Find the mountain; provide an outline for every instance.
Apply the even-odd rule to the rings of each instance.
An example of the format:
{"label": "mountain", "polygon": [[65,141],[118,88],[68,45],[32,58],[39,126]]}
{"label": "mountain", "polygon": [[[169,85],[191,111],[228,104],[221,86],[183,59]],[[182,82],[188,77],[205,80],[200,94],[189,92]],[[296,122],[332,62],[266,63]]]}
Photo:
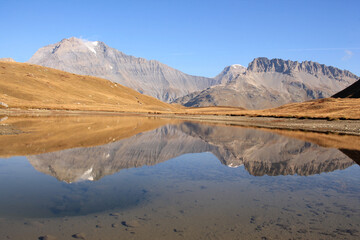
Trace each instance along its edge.
{"label": "mountain", "polygon": [[233,168],[243,165],[249,173],[256,176],[269,175],[306,175],[319,174],[323,172],[329,172],[339,169],[344,169],[355,164],[350,158],[335,148],[324,148],[312,143],[307,142],[253,129],[248,129],[236,127],[212,126],[192,123],[183,123],[178,125],[167,125],[154,130],[138,134],[129,138],[100,146],[81,148],[76,148],[30,156],[26,157],[36,170],[55,177],[59,180],[69,183],[84,180],[95,181],[124,169],[158,164],[184,154],[189,153],[211,152],[218,158],[221,163]]}
{"label": "mountain", "polygon": [[173,111],[178,108],[173,105],[167,104],[155,98],[141,94],[134,90],[101,78],[77,75],[45,67],[23,63],[0,62],[0,87],[1,91],[0,100],[1,103],[0,108],[6,106],[10,108],[33,109],[48,109],[77,110],[108,111],[142,112],[155,111]]}
{"label": "mountain", "polygon": [[232,106],[243,107],[249,109],[261,109],[277,107],[292,102],[301,102],[314,99],[330,97],[335,93],[355,82],[358,78],[357,76],[348,71],[310,61],[301,62],[278,59],[256,58],[249,64],[247,69],[241,66],[235,65],[226,68],[215,78],[220,84],[201,91],[191,93],[174,101],[188,107],[221,106]]}
{"label": "mountain", "polygon": [[332,96],[334,98],[360,98],[360,78],[359,80],[348,87]]}
{"label": "mountain", "polygon": [[131,88],[141,93],[152,96],[161,100],[168,102],[192,92],[207,88],[217,83],[215,79],[188,75],[155,60],[148,60],[127,55],[115,49],[108,46],[104,43],[99,41],[88,41],[72,37],[68,39],[64,39],[58,43],[53,44],[40,48],[31,58],[28,62],[34,64],[45,66],[77,74],[88,75],[104,78]]}

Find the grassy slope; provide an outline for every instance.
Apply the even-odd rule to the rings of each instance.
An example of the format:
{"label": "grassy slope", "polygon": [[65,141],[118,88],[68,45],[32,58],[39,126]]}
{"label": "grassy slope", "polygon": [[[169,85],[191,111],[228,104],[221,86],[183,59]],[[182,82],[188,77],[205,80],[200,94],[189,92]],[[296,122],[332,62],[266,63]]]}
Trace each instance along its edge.
{"label": "grassy slope", "polygon": [[186,109],[186,113],[190,114],[219,115],[236,115],[259,116],[289,117],[306,118],[316,118],[339,119],[360,119],[360,99],[352,98],[345,98],[341,99],[333,98],[328,98],[326,99],[315,100],[299,103],[292,103],[281,106],[277,108],[261,110],[245,110],[240,108],[236,109],[237,108],[231,109],[226,107],[210,108],[192,108]]}
{"label": "grassy slope", "polygon": [[287,104],[277,108],[273,109],[263,110],[259,111],[261,115],[289,116],[301,117],[310,118],[318,118],[341,119],[341,118],[348,119],[360,119],[360,99],[354,99],[346,98],[342,99],[328,98],[327,99],[323,99],[305,102],[299,103],[295,103]]}
{"label": "grassy slope", "polygon": [[141,94],[131,89],[104,79],[88,76],[77,75],[53,69],[40,66],[22,63],[18,63],[0,62],[0,102],[4,102],[11,108],[32,109],[57,109],[80,110],[108,111],[146,112],[150,111],[167,112],[176,110],[180,107],[164,103],[152,97]]}

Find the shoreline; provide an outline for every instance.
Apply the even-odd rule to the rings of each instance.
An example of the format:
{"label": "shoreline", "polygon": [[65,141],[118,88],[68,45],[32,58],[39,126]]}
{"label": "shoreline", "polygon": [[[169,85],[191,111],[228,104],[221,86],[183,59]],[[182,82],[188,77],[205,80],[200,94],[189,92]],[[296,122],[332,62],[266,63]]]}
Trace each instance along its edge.
{"label": "shoreline", "polygon": [[190,114],[173,112],[175,113],[151,112],[125,112],[101,111],[57,110],[49,110],[35,109],[31,110],[13,109],[0,109],[0,118],[10,116],[18,117],[22,116],[31,117],[62,116],[97,116],[101,115],[108,116],[140,116],[173,119],[178,119],[186,121],[205,122],[210,123],[232,125],[246,127],[276,129],[294,131],[300,131],[330,134],[353,135],[360,136],[360,120],[356,120],[340,119],[332,120],[321,118],[303,118],[274,116],[237,116],[226,114],[221,115],[207,114]]}
{"label": "shoreline", "polygon": [[[254,117],[246,116],[231,116],[199,115],[177,115],[173,116],[166,116],[167,118],[171,118],[187,120],[199,122],[216,123],[237,126],[258,128],[273,129],[285,130],[292,131],[299,131],[320,133],[329,134],[351,135],[360,136],[360,120],[335,120],[313,119],[305,119],[282,117],[266,117],[258,116]],[[158,117],[166,117],[161,115]]]}

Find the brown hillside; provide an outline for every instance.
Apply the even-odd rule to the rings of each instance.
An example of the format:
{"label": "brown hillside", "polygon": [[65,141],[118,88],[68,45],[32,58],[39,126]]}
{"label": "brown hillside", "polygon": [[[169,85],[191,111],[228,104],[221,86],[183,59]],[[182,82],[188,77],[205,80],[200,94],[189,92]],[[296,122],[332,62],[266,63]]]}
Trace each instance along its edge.
{"label": "brown hillside", "polygon": [[78,75],[73,74],[41,66],[21,63],[0,62],[0,103],[0,108],[43,109],[93,110],[94,111],[114,111],[137,112],[147,112],[151,111],[164,112],[175,111],[179,107],[164,103],[152,97],[141,94],[131,89],[104,79],[94,77]]}
{"label": "brown hillside", "polygon": [[347,98],[341,99],[329,98],[324,99],[316,100],[299,103],[295,103],[287,104],[277,108],[264,110],[256,112],[258,115],[273,116],[295,117],[312,118],[318,118],[341,119],[360,119],[360,99],[351,99]]}
{"label": "brown hillside", "polygon": [[332,96],[334,98],[360,98],[360,78],[359,80],[348,87]]}
{"label": "brown hillside", "polygon": [[340,99],[330,98],[315,100],[305,102],[285,104],[285,105],[275,108],[262,110],[246,110],[242,108],[218,107],[190,108],[185,109],[187,114],[200,115],[229,115],[238,116],[242,115],[247,116],[257,116],[280,117],[312,118],[342,119],[360,119],[360,99],[350,98],[338,98]]}

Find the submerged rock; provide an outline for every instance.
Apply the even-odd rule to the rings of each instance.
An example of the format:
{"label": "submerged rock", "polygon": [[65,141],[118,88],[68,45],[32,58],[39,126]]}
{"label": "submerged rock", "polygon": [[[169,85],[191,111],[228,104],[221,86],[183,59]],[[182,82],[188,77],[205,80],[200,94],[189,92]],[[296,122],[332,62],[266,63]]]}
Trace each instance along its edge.
{"label": "submerged rock", "polygon": [[77,233],[73,235],[72,236],[72,237],[77,239],[81,239],[85,240],[86,238],[84,233]]}
{"label": "submerged rock", "polygon": [[44,235],[46,236],[41,236],[37,239],[42,240],[56,240],[58,239],[54,236],[50,235]]}

